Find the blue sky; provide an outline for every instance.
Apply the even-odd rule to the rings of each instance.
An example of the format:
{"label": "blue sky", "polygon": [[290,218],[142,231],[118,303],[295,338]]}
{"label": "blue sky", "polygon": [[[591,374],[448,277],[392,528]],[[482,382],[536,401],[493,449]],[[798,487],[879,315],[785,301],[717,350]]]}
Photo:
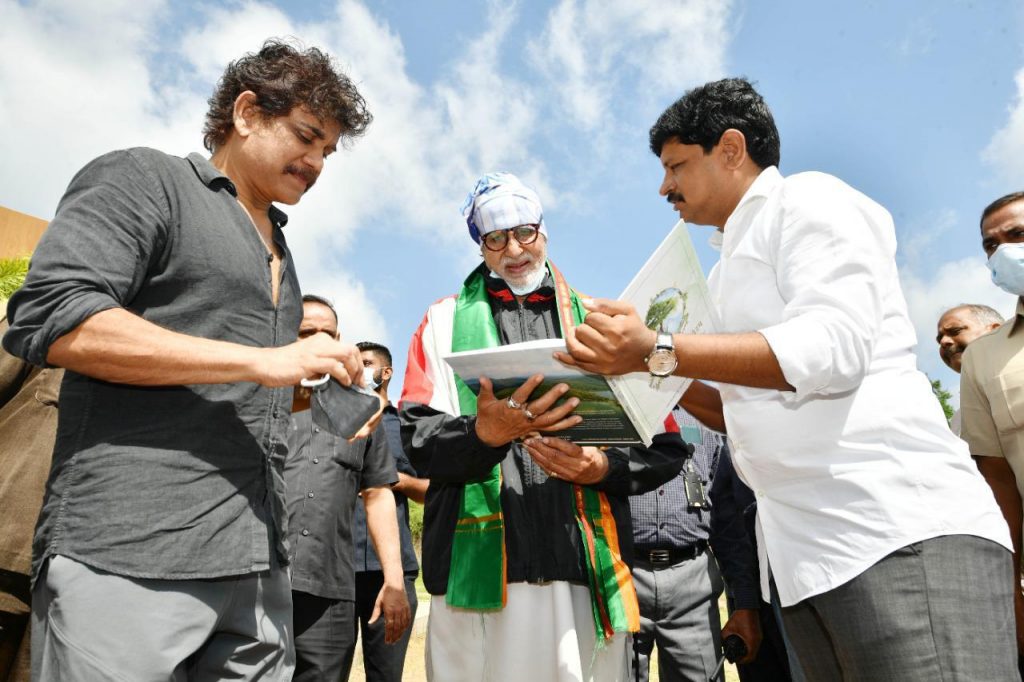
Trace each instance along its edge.
{"label": "blue sky", "polygon": [[[544,202],[552,258],[576,287],[592,295],[616,297],[677,218],[657,192],[661,168],[646,146],[647,131],[659,113],[689,87],[728,74],[754,79],[774,112],[782,137],[782,173],[819,170],[835,174],[886,206],[896,218],[904,292],[919,336],[919,367],[954,389],[957,379],[938,359],[933,338],[937,314],[960,302],[986,302],[1009,314],[1014,300],[989,283],[976,228],[980,208],[999,195],[1024,188],[1024,17],[1019,2],[914,1],[845,3],[679,0],[517,2],[232,2],[212,3],[141,0],[0,2],[0,40],[7,56],[0,63],[0,204],[48,219],[73,173],[88,160],[111,149],[145,144],[181,155],[200,149],[205,100],[226,63],[271,36],[293,36],[329,51],[353,74],[377,119],[366,136],[331,160],[317,187],[290,214],[288,233],[305,290],[333,297],[342,312],[342,331],[349,340],[375,339],[391,346],[400,378],[408,341],[430,302],[454,291],[479,258],[462,222],[458,207],[480,173],[501,169],[516,172],[538,189]],[[709,229],[690,229],[706,270],[716,257],[705,244]]]}

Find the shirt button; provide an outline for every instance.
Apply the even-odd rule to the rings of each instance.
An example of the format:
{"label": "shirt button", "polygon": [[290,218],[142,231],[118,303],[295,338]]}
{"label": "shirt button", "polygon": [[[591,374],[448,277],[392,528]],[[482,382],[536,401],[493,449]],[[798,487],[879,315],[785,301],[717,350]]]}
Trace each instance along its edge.
{"label": "shirt button", "polygon": [[314,464],[319,462],[319,459],[314,457],[312,461]]}
{"label": "shirt button", "polygon": [[765,497],[765,493],[764,490],[760,489],[756,492],[757,497],[761,498]]}
{"label": "shirt button", "polygon": [[315,425],[313,429],[314,433],[319,433],[320,431],[319,427],[315,427]]}
{"label": "shirt button", "polygon": [[309,533],[308,529],[304,529],[300,532],[304,536],[308,536],[309,534]]}
{"label": "shirt button", "polygon": [[664,529],[666,524],[662,523],[660,524],[659,525],[659,529]]}
{"label": "shirt button", "polygon": [[307,493],[309,498],[313,498],[314,496],[314,492],[311,491]]}
{"label": "shirt button", "polygon": [[662,489],[663,490],[659,490],[658,494],[660,495],[664,495],[664,490]]}

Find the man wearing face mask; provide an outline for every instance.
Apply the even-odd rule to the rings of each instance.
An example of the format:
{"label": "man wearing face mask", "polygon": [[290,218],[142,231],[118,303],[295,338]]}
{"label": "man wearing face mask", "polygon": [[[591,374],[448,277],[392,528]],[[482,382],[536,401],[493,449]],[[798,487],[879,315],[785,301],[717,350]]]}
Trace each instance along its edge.
{"label": "man wearing face mask", "polygon": [[[429,481],[418,477],[402,448],[398,413],[388,400],[388,389],[393,373],[391,353],[387,347],[377,343],[364,341],[357,344],[362,356],[366,386],[376,391],[385,405],[380,427],[375,433],[385,438],[397,471],[398,482],[391,486],[396,506],[406,593],[410,606],[410,621],[415,618],[417,603],[415,582],[419,569],[410,527],[408,500],[423,504]],[[392,644],[386,643],[384,623],[372,619],[376,599],[385,582],[385,577],[378,557],[368,536],[365,510],[357,504],[353,533],[355,552],[356,625],[360,630],[366,682],[401,682],[411,628]]]}
{"label": "man wearing face mask", "polygon": [[[352,554],[352,528],[357,499],[361,494],[369,533],[380,557],[383,580],[374,601],[371,623],[382,619],[387,643],[397,642],[409,625],[410,615],[403,576],[394,498],[389,487],[398,481],[384,435],[376,431],[364,440],[348,442],[319,428],[312,420],[310,407],[311,389],[299,386],[295,388],[284,473],[287,492],[288,528],[296,657],[294,680],[311,682],[348,680],[356,644],[354,564]],[[303,317],[299,330],[299,339],[325,334],[334,339],[339,338],[337,313],[330,302],[320,296],[303,295]]]}
{"label": "man wearing face mask", "polygon": [[1024,672],[1024,597],[1020,585],[1020,569],[1023,515],[1021,502],[1024,495],[1024,353],[1024,220],[1024,192],[1016,192],[997,199],[984,209],[980,223],[982,242],[995,285],[1019,298],[1015,315],[995,331],[974,341],[963,355],[961,373],[961,395],[962,437],[967,443],[980,471],[990,486],[1009,526],[1014,550],[1014,575],[1013,580],[1019,668]]}
{"label": "man wearing face mask", "polygon": [[[963,355],[968,345],[978,338],[998,328],[1003,322],[1003,318],[998,311],[988,306],[980,304],[964,304],[950,309],[943,313],[938,322],[936,340],[939,345],[939,353],[942,360],[950,369],[959,374],[961,370]],[[961,410],[957,409],[950,420],[950,428],[956,435],[961,435],[962,425]]]}
{"label": "man wearing face mask", "polygon": [[670,431],[655,436],[651,447],[609,448],[582,447],[557,438],[535,436],[538,431],[559,431],[581,420],[571,413],[578,402],[574,397],[556,406],[568,387],[559,383],[541,396],[530,398],[543,377],[533,375],[506,400],[496,400],[491,382],[483,376],[478,397],[442,361],[445,353],[560,337],[582,320],[581,299],[547,258],[547,232],[538,195],[509,173],[490,173],[479,180],[463,206],[463,215],[485,261],[466,277],[459,294],[432,304],[412,340],[400,409],[404,449],[419,472],[430,479],[424,514],[423,569],[425,587],[432,595],[426,649],[428,679],[473,682],[569,679],[590,681],[626,679],[628,633],[639,629],[639,610],[629,571],[632,555],[630,512],[625,496],[649,491],[675,475],[683,464],[686,448],[672,419]]}

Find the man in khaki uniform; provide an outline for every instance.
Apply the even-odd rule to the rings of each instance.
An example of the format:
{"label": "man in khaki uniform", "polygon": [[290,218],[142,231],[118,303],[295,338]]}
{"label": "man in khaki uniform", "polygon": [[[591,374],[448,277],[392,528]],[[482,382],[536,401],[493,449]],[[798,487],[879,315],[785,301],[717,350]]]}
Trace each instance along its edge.
{"label": "man in khaki uniform", "polygon": [[[56,368],[40,369],[0,349],[0,509],[4,510],[0,517],[0,682],[19,682],[29,680],[28,629],[30,609],[30,572],[32,540],[51,460],[57,425],[57,401],[63,370]],[[4,316],[0,321],[0,336],[6,331],[8,324]]]}
{"label": "man in khaki uniform", "polygon": [[1019,664],[1024,669],[1024,595],[1020,588],[1020,565],[1023,515],[1021,499],[1024,494],[1024,297],[1024,225],[1024,191],[1002,197],[985,208],[981,220],[982,241],[994,282],[1003,289],[1019,297],[1015,315],[995,331],[972,342],[963,356],[961,371],[961,394],[962,438],[967,442],[981,472],[989,484],[1008,523],[1014,548],[1014,594]]}

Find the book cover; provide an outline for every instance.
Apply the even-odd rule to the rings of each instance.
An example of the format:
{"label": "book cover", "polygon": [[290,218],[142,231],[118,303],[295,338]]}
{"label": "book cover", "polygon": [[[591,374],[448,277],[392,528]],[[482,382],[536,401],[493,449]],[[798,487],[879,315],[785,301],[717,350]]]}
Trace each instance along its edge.
{"label": "book cover", "polygon": [[497,399],[506,399],[532,375],[539,373],[544,374],[544,380],[529,398],[535,400],[559,383],[567,383],[571,389],[555,404],[559,404],[572,397],[581,400],[574,413],[583,417],[582,423],[569,429],[548,435],[568,438],[579,445],[629,445],[643,442],[627,413],[609,385],[608,378],[563,365],[551,356],[556,351],[565,351],[564,339],[550,339],[461,352],[446,356],[445,360],[474,393],[479,394],[479,376],[486,376],[492,381]]}
{"label": "book cover", "polygon": [[[712,303],[705,278],[684,221],[679,220],[620,296],[620,300],[630,302],[650,329],[670,333],[713,333],[719,326],[716,311]],[[635,422],[644,442],[648,443],[689,386],[691,379],[673,376],[652,382],[650,374],[636,373],[609,378],[609,384]]]}

